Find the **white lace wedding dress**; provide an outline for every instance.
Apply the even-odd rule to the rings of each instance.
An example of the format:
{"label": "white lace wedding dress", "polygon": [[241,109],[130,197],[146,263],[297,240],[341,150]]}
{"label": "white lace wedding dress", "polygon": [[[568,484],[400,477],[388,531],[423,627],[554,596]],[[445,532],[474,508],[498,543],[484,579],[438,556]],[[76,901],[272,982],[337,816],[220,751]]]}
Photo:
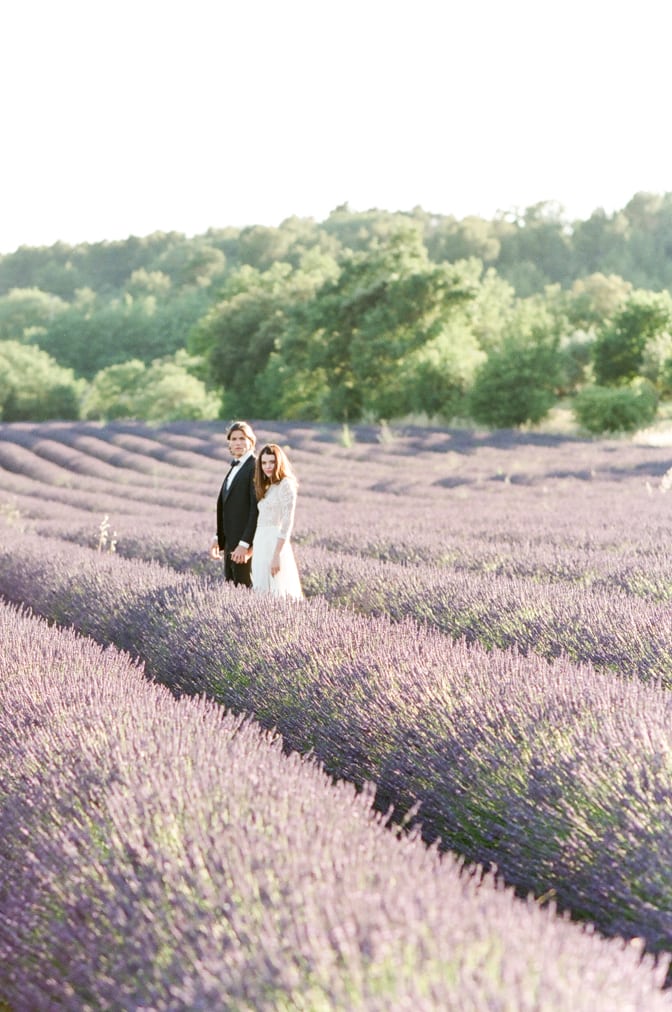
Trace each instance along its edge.
{"label": "white lace wedding dress", "polygon": [[[282,597],[303,598],[303,593],[290,538],[294,523],[297,494],[296,482],[286,476],[279,482],[272,484],[258,504],[258,521],[253,543],[251,575],[254,591],[267,592]],[[271,562],[279,538],[285,539],[280,555],[280,572],[275,576],[271,576]]]}

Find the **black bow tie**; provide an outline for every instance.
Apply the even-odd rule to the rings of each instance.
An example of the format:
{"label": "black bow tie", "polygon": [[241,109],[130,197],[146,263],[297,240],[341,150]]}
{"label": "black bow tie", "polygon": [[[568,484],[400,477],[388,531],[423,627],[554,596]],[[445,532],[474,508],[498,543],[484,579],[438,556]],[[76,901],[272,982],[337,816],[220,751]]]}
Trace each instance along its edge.
{"label": "black bow tie", "polygon": [[234,460],[231,464],[231,469],[232,469],[238,466],[241,462],[240,460]]}

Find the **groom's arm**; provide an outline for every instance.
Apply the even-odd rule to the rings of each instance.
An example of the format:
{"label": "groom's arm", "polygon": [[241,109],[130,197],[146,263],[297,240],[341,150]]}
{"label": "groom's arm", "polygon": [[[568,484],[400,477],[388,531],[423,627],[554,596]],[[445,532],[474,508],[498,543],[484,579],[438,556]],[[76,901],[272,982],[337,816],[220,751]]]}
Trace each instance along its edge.
{"label": "groom's arm", "polygon": [[257,524],[258,514],[258,507],[255,487],[254,484],[254,470],[250,475],[247,491],[247,498],[248,516],[247,521],[240,539],[241,542],[246,542],[248,546],[252,545]]}

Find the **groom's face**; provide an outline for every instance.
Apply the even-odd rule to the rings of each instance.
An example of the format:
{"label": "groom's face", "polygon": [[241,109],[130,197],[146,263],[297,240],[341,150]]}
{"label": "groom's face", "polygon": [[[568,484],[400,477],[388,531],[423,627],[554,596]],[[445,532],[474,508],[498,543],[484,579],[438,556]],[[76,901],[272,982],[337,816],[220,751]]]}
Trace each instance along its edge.
{"label": "groom's face", "polygon": [[242,430],[234,430],[231,434],[228,440],[229,449],[232,456],[236,459],[241,459],[252,445],[250,441],[246,436]]}

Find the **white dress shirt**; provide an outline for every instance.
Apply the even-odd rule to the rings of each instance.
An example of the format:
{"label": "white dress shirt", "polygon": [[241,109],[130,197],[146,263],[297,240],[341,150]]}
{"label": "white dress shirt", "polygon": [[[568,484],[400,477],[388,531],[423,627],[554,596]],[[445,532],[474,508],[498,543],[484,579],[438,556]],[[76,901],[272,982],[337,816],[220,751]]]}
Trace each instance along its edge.
{"label": "white dress shirt", "polygon": [[239,472],[242,465],[249,457],[253,456],[253,452],[250,450],[240,458],[236,466],[227,474],[226,481],[226,490],[228,490],[231,484]]}

